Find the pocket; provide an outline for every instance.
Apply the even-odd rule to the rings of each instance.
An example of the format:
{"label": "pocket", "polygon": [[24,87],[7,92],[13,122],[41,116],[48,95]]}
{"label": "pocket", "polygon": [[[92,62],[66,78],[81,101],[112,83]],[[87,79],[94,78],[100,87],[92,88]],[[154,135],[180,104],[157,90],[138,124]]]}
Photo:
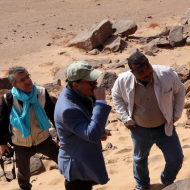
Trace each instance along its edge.
{"label": "pocket", "polygon": [[161,93],[165,96],[166,94],[166,96],[173,93],[173,88],[172,87],[164,90],[163,89],[163,93]]}

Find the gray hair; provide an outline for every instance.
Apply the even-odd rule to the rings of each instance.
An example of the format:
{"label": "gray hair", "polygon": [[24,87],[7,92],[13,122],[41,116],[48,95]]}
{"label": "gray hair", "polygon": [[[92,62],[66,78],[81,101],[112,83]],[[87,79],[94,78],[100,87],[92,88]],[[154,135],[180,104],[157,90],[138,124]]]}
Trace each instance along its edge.
{"label": "gray hair", "polygon": [[11,84],[15,83],[16,82],[14,76],[15,74],[20,73],[25,73],[23,72],[27,71],[24,67],[20,66],[17,66],[13,68],[9,71],[9,75],[8,78]]}

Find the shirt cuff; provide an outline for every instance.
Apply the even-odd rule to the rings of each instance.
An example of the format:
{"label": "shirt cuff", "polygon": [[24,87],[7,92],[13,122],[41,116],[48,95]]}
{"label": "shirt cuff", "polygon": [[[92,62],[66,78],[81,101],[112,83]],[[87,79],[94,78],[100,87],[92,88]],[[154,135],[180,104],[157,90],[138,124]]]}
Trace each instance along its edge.
{"label": "shirt cuff", "polygon": [[126,122],[128,126],[134,126],[135,124],[135,122],[131,119],[129,120],[127,121],[129,122]]}
{"label": "shirt cuff", "polygon": [[96,100],[97,104],[98,103],[106,104],[107,106],[107,102],[104,100]]}

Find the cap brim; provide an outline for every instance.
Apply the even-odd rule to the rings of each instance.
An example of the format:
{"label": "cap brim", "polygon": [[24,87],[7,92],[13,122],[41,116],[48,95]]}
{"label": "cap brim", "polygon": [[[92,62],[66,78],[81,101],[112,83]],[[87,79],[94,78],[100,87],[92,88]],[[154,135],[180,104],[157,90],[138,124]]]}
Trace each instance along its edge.
{"label": "cap brim", "polygon": [[103,73],[101,71],[94,69],[94,70],[90,72],[91,73],[82,79],[89,81],[94,81],[98,79],[98,77]]}

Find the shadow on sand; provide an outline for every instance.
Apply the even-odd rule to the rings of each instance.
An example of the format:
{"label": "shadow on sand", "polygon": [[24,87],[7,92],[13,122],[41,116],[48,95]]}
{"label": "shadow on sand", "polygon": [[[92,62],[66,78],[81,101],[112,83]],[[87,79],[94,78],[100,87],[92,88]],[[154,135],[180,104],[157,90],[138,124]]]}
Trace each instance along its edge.
{"label": "shadow on sand", "polygon": [[162,190],[164,188],[163,185],[162,185],[158,183],[150,185],[149,189],[147,190]]}

